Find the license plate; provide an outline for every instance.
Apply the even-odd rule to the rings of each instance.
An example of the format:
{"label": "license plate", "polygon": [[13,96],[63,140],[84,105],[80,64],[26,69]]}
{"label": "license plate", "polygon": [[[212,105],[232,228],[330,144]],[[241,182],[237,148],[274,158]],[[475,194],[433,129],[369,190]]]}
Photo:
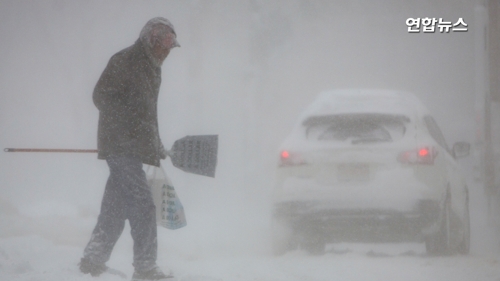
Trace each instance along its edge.
{"label": "license plate", "polygon": [[365,181],[369,180],[369,164],[351,163],[338,164],[337,177],[339,181]]}

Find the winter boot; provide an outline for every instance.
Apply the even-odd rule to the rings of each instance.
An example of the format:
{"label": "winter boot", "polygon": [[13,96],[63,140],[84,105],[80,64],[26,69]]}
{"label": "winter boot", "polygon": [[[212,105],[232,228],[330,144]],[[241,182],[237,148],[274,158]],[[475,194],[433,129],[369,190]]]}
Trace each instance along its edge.
{"label": "winter boot", "polygon": [[174,280],[174,277],[172,273],[166,274],[161,271],[158,266],[156,266],[151,269],[147,271],[135,271],[132,278],[132,281],[150,281],[154,280],[159,281],[169,281]]}
{"label": "winter boot", "polygon": [[85,274],[91,274],[91,276],[96,277],[105,272],[108,268],[106,265],[102,264],[95,264],[90,261],[90,259],[86,258],[82,258],[79,264],[80,271]]}

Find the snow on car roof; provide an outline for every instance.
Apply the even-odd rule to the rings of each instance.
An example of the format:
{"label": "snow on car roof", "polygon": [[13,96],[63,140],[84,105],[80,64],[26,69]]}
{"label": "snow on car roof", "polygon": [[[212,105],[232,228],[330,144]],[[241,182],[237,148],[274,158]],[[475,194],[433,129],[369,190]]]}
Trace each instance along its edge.
{"label": "snow on car roof", "polygon": [[405,115],[409,116],[410,118],[416,114],[423,114],[428,112],[426,108],[415,95],[407,92],[388,90],[356,89],[345,89],[343,90],[332,90],[322,92],[306,109],[301,115],[299,122],[303,122],[307,118],[311,116],[339,114],[356,113],[377,113]]}
{"label": "snow on car roof", "polygon": [[302,130],[306,120],[312,117],[321,116],[362,113],[360,114],[381,114],[385,115],[390,114],[405,116],[409,118],[411,123],[418,116],[429,114],[429,112],[423,103],[413,94],[406,92],[390,90],[362,89],[345,89],[341,90],[333,90],[321,92],[318,96],[302,113],[292,131],[285,140],[281,147],[294,146],[297,141],[304,140],[305,135]]}

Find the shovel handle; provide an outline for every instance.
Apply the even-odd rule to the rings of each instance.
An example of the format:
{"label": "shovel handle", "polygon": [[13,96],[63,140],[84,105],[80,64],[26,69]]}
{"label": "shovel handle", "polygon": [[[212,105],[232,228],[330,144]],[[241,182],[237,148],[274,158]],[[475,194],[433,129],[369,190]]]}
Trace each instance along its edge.
{"label": "shovel handle", "polygon": [[95,149],[49,149],[29,148],[6,148],[5,147],[4,152],[48,152],[69,153],[96,153],[99,152]]}

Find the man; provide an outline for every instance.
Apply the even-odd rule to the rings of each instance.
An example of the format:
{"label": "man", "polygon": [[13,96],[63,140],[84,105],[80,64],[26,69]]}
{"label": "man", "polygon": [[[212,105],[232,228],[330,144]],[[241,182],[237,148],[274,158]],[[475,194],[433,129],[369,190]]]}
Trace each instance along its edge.
{"label": "man", "polygon": [[98,139],[98,158],[106,160],[110,169],[110,175],[107,182],[97,223],[79,265],[82,272],[96,277],[108,269],[105,264],[109,259],[113,248],[124,228],[125,220],[128,219],[131,227],[131,234],[134,241],[133,251],[134,257],[133,265],[135,270],[132,280],[162,280],[174,277],[170,273],[164,274],[156,264],[157,250],[156,213],[151,191],[141,164],[160,166],[160,159],[166,159],[166,152],[159,137],[157,115],[157,102],[161,78],[161,65],[173,47],[179,47],[173,25],[166,18],[158,17],[149,20],[142,30],[139,38],[133,45],[113,55],[97,83],[93,93],[93,102],[99,110]]}

